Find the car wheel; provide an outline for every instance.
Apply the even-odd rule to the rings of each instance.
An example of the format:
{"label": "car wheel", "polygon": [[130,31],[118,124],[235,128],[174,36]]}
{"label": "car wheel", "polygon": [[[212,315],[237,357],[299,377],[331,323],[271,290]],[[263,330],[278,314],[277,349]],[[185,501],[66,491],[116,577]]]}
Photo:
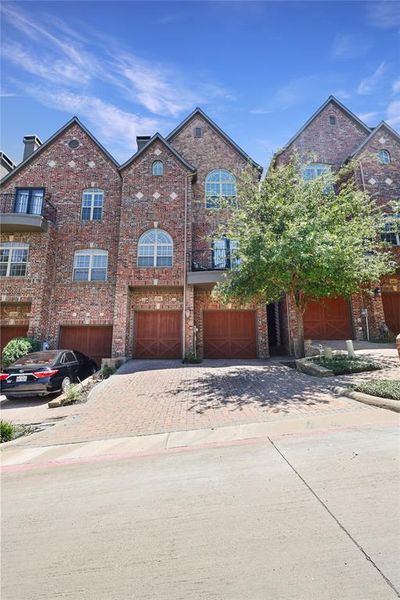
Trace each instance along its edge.
{"label": "car wheel", "polygon": [[65,377],[62,382],[61,385],[62,392],[65,393],[68,388],[70,387],[71,383],[71,381],[69,377]]}

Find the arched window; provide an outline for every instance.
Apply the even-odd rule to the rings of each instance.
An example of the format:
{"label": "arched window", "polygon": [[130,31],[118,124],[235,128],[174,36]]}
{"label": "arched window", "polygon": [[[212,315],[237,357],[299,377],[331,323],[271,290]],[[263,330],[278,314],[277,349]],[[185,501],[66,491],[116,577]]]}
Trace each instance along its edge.
{"label": "arched window", "polygon": [[91,220],[102,220],[104,194],[103,190],[95,188],[91,188],[83,191],[82,202],[81,219],[86,221]]}
{"label": "arched window", "polygon": [[329,164],[321,163],[309,163],[303,165],[302,173],[303,175],[303,179],[307,181],[315,179],[318,177],[331,171],[331,167]]}
{"label": "arched window", "polygon": [[173,260],[173,242],[171,236],[164,231],[157,229],[153,229],[144,233],[140,238],[138,244],[138,267],[171,267]]}
{"label": "arched window", "polygon": [[162,161],[158,160],[157,160],[153,162],[152,167],[152,175],[155,176],[162,176],[164,172],[164,166]]}
{"label": "arched window", "polygon": [[377,155],[378,155],[379,164],[386,165],[391,163],[391,159],[390,154],[387,150],[380,150]]}
{"label": "arched window", "polygon": [[83,250],[76,251],[74,256],[73,281],[106,281],[107,277],[108,252],[104,250],[94,249],[89,249]]}
{"label": "arched window", "polygon": [[226,170],[218,169],[210,172],[206,177],[205,184],[206,208],[219,208],[224,205],[235,203],[237,194],[236,179],[233,174]]}
{"label": "arched window", "polygon": [[29,245],[25,243],[13,242],[8,242],[0,245],[0,277],[24,277],[26,274],[27,263],[28,257]]}

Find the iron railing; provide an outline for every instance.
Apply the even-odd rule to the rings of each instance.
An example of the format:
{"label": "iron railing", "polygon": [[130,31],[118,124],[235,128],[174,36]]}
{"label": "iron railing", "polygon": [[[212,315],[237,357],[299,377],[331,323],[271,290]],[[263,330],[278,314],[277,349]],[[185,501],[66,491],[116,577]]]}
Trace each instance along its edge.
{"label": "iron railing", "polygon": [[21,206],[17,207],[16,200],[16,195],[12,193],[0,193],[0,214],[20,214],[39,215],[43,217],[47,220],[55,223],[56,219],[57,209],[50,201],[50,195],[46,194],[41,200],[40,205],[37,200],[33,205],[25,207],[27,208]]}
{"label": "iron railing", "polygon": [[205,271],[217,271],[229,269],[234,267],[239,263],[233,251],[232,253],[229,248],[224,248],[212,249],[208,248],[201,250],[193,250],[190,254],[190,269],[192,272]]}

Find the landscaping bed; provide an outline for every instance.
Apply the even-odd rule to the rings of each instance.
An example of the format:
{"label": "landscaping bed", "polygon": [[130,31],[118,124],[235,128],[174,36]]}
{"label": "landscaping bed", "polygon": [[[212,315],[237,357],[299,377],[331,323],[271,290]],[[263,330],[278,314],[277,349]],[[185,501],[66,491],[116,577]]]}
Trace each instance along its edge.
{"label": "landscaping bed", "polygon": [[8,421],[0,420],[0,443],[4,443],[18,438],[22,436],[31,434],[35,432],[38,428],[38,427],[28,425],[14,424]]}
{"label": "landscaping bed", "polygon": [[357,373],[369,371],[373,371],[382,369],[383,365],[369,359],[357,357],[356,358],[352,358],[342,355],[339,355],[328,358],[323,356],[319,357],[313,357],[312,362],[330,371],[335,375],[341,375]]}
{"label": "landscaping bed", "polygon": [[364,393],[373,396],[400,401],[400,380],[376,380],[366,381],[351,387],[355,391]]}

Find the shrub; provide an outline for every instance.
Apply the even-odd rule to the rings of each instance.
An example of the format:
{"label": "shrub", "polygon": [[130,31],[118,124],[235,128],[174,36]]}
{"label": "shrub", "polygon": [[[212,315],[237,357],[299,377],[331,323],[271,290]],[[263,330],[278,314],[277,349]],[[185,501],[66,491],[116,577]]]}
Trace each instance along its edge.
{"label": "shrub", "polygon": [[29,353],[34,352],[41,350],[41,343],[40,341],[29,338],[18,337],[11,340],[8,343],[4,348],[2,354],[2,364],[6,367],[18,359],[25,355]]}
{"label": "shrub", "polygon": [[361,392],[375,396],[389,399],[398,400],[400,401],[400,381],[392,380],[385,380],[374,380],[358,384],[352,387],[356,391]]}
{"label": "shrub", "polygon": [[108,366],[107,365],[103,367],[101,371],[101,375],[103,379],[106,379],[112,375],[116,372],[116,369],[114,367]]}
{"label": "shrub", "polygon": [[83,391],[81,385],[77,384],[72,384],[67,387],[67,388],[65,392],[65,404],[69,404],[73,403],[78,402],[82,399],[83,393]]}
{"label": "shrub", "polygon": [[320,357],[313,358],[313,362],[332,371],[336,375],[341,375],[369,371],[379,370],[383,367],[381,365],[368,359],[360,358],[359,357],[353,358],[341,355],[332,358]]}
{"label": "shrub", "polygon": [[187,353],[186,353],[184,358],[182,362],[184,363],[193,364],[197,364],[202,362],[200,358],[198,358],[193,352],[189,352]]}
{"label": "shrub", "polygon": [[15,427],[12,423],[2,420],[0,420],[0,443],[8,442],[8,441],[12,440],[16,432],[16,428]]}

